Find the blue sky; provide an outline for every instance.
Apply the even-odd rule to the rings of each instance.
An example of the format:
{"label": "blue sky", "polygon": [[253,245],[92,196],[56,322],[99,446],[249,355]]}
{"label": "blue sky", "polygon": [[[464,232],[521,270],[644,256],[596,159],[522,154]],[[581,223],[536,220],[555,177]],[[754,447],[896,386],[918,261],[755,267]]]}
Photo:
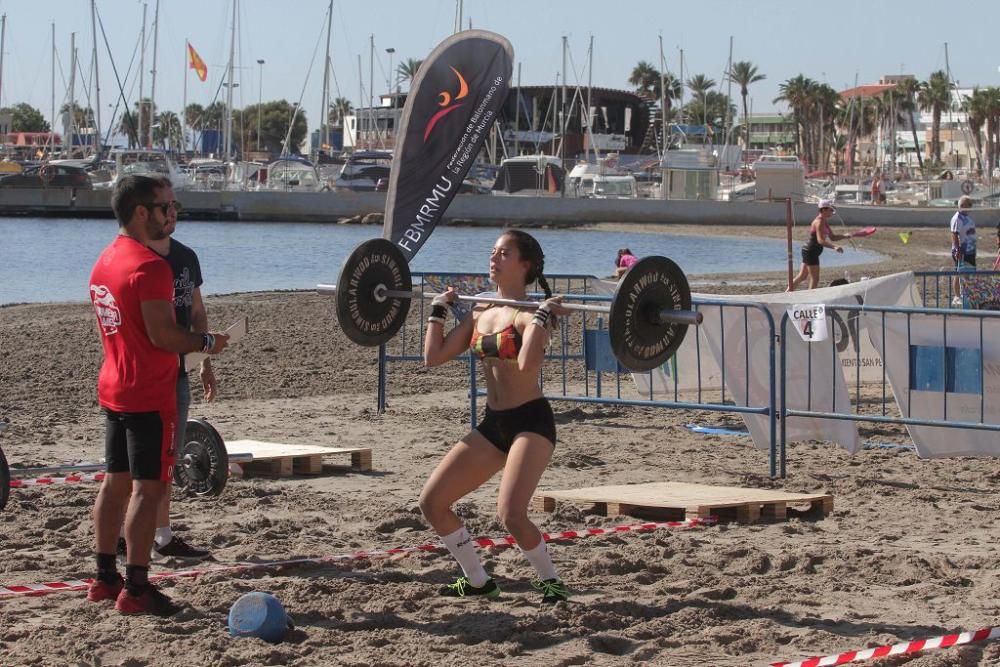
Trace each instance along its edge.
{"label": "blue sky", "polygon": [[[632,66],[642,58],[658,64],[658,37],[662,35],[668,70],[678,71],[679,49],[684,48],[685,74],[703,73],[720,82],[726,65],[730,35],[734,38],[734,60],[752,60],[768,78],[750,88],[754,111],[772,111],[779,82],[802,73],[840,89],[858,82],[873,82],[886,73],[912,72],[922,78],[945,65],[944,41],[948,41],[952,76],[964,85],[1000,85],[1000,49],[991,33],[1000,23],[1000,2],[989,0],[948,4],[938,2],[774,0],[701,2],[561,0],[463,0],[466,24],[499,32],[512,41],[525,85],[553,84],[562,65],[561,36],[568,36],[571,55],[569,81],[585,83],[588,39],[595,36],[593,85],[623,89]],[[235,106],[257,103],[260,70],[256,61],[263,58],[263,99],[302,100],[311,124],[319,113],[327,0],[241,0],[240,9]],[[369,73],[369,34],[375,34],[375,93],[386,91],[390,55],[384,50],[394,47],[393,68],[404,58],[421,58],[453,30],[456,0],[336,0],[331,53],[340,94],[358,104],[358,54],[362,56],[363,81],[367,90]],[[51,23],[56,24],[56,47],[68,80],[70,31],[75,30],[84,74],[90,71],[91,34],[89,0],[0,0],[0,12],[8,15],[1,103],[29,102],[50,116]],[[228,58],[231,0],[160,0],[157,107],[180,110],[182,100],[184,43],[189,38],[209,66],[209,80],[202,84],[190,72],[187,101],[208,104],[213,98]],[[137,45],[142,15],[141,0],[97,0],[118,71],[123,77]],[[99,43],[102,107],[105,120],[119,92],[103,40]],[[65,86],[57,73],[57,108],[65,99]],[[131,77],[124,87],[133,100],[138,90]],[[317,55],[308,84],[306,78],[315,49]],[[147,0],[150,24],[156,0]],[[78,102],[90,105],[78,84]],[[145,70],[151,70],[151,36]]]}

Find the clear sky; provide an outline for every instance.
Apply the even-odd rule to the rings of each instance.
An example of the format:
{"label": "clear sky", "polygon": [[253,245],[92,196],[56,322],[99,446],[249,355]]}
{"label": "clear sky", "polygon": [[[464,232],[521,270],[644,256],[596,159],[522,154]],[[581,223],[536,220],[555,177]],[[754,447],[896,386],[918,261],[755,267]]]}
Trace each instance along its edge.
{"label": "clear sky", "polygon": [[[720,82],[727,63],[730,36],[734,38],[733,59],[753,61],[768,79],[751,87],[754,112],[773,110],[779,83],[801,73],[839,89],[876,80],[885,73],[912,73],[921,78],[944,66],[947,40],[952,76],[963,85],[1000,85],[1000,50],[994,33],[1000,22],[1000,1],[858,0],[778,0],[693,2],[581,0],[464,0],[465,25],[499,32],[512,41],[524,85],[552,85],[562,66],[561,36],[568,36],[570,53],[568,82],[586,85],[587,41],[594,36],[593,85],[628,89],[627,78],[637,60],[659,63],[658,37],[662,36],[667,68],[677,73],[680,48],[684,51],[685,75],[702,73]],[[303,100],[311,127],[320,108],[327,0],[241,0],[238,27],[235,107],[255,104],[262,89],[263,99]],[[333,92],[359,103],[358,58],[361,54],[366,103],[369,72],[369,35],[375,34],[375,94],[386,91],[390,67],[388,49],[393,47],[392,68],[405,58],[422,58],[454,28],[456,0],[335,0],[331,51],[337,85]],[[57,51],[64,75],[57,74],[57,109],[66,99],[71,31],[77,31],[77,44],[85,79],[89,75],[92,45],[89,0],[0,0],[0,12],[7,15],[1,104],[27,101],[49,117],[51,105],[51,24],[55,23]],[[159,109],[181,109],[185,40],[189,39],[209,66],[208,82],[202,83],[191,72],[188,78],[188,102],[211,103],[228,62],[232,0],[161,0],[156,101]],[[142,0],[96,0],[117,69],[123,78],[136,49],[144,11]],[[106,124],[119,89],[98,27],[103,120]],[[136,99],[138,56],[125,88],[130,101]],[[77,84],[78,103],[90,106],[82,83]],[[152,70],[152,38],[150,34],[145,70]],[[150,25],[156,0],[146,0]]]}

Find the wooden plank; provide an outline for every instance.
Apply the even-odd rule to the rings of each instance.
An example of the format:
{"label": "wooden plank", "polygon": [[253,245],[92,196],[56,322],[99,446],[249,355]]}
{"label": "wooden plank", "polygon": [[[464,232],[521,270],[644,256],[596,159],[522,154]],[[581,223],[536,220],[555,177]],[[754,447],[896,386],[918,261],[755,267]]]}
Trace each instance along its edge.
{"label": "wooden plank", "polygon": [[[234,440],[226,443],[232,456],[247,455],[254,457],[251,462],[243,464],[244,472],[251,474],[260,474],[283,477],[295,474],[317,475],[326,470],[370,471],[372,467],[372,453],[370,448],[344,448],[247,440]],[[349,454],[350,465],[336,465],[327,463],[323,460],[331,456]]]}
{"label": "wooden plank", "polygon": [[536,510],[552,512],[558,502],[569,502],[592,507],[597,511],[612,516],[629,515],[646,517],[682,514],[689,518],[703,518],[716,515],[721,521],[737,521],[741,523],[756,523],[760,521],[785,521],[789,504],[808,504],[810,509],[803,513],[817,517],[825,517],[832,511],[833,497],[825,494],[800,494],[768,489],[752,489],[683,483],[661,482],[656,483],[588,488],[541,492],[533,498],[532,505]]}

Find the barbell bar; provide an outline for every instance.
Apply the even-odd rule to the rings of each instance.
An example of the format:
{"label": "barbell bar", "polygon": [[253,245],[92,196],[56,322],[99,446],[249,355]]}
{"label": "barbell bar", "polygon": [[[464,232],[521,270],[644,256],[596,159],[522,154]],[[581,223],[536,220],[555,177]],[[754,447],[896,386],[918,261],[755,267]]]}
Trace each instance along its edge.
{"label": "barbell bar", "polygon": [[[701,324],[702,314],[692,310],[689,284],[681,268],[667,257],[651,256],[640,260],[620,279],[609,306],[565,303],[567,309],[607,314],[611,350],[624,368],[636,371],[647,371],[666,363],[679,347],[689,326]],[[359,245],[346,259],[336,285],[319,284],[316,291],[335,294],[337,319],[346,336],[359,345],[378,346],[391,340],[405,323],[414,294],[410,271],[404,254],[392,242],[385,239],[372,239]],[[459,300],[537,309],[540,302],[459,295]]]}
{"label": "barbell bar", "polygon": [[[656,323],[673,323],[694,326],[701,324],[703,317],[702,313],[697,311],[682,311],[666,308],[662,308],[647,314],[648,317],[655,318]],[[495,297],[456,294],[456,300],[464,302],[479,303],[529,309],[541,306],[542,301],[518,300]],[[388,298],[410,299],[418,296],[430,299],[437,297],[437,293],[394,290],[380,284],[373,289],[373,297],[378,301],[383,301]],[[581,304],[563,302],[562,306],[569,310],[607,314],[611,311],[610,306]],[[320,292],[337,292],[337,286],[333,284],[320,284],[315,288]],[[567,298],[573,298],[570,294]]]}

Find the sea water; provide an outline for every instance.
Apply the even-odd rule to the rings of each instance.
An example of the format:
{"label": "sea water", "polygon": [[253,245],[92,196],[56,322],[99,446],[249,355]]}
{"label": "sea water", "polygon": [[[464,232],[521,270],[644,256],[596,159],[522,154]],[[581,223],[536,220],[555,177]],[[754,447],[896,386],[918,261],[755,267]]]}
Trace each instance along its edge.
{"label": "sea water", "polygon": [[[336,283],[343,260],[361,242],[381,235],[381,227],[312,223],[280,223],[206,222],[181,220],[174,236],[198,252],[204,276],[203,294],[213,294],[280,289],[313,289],[319,283]],[[541,229],[529,231],[539,240],[545,253],[546,272],[604,277],[613,274],[617,248],[628,247],[638,256],[657,254],[672,258],[689,275],[717,273],[740,274],[786,269],[785,241],[772,239],[747,239],[717,236],[685,236],[668,233],[666,226],[663,232],[633,232],[579,229]],[[89,274],[98,255],[117,233],[117,221],[108,219],[0,218],[0,303],[86,301],[89,296]],[[487,272],[489,251],[498,235],[498,228],[467,227],[438,227],[411,264],[413,271]],[[821,259],[825,269],[878,261],[881,255],[845,247],[843,255],[828,250]],[[800,260],[797,242],[794,254],[796,272]],[[826,274],[832,278],[842,274],[842,270]]]}

